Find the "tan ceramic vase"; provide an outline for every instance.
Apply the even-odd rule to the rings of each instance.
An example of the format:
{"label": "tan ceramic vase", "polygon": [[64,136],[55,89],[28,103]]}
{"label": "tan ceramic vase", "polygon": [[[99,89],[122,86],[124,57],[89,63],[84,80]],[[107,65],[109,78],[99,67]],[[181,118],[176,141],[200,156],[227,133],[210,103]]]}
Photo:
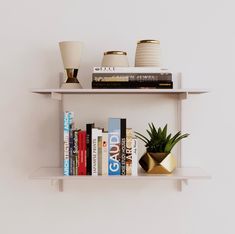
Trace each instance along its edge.
{"label": "tan ceramic vase", "polygon": [[127,53],[123,51],[108,51],[104,53],[104,55],[101,66],[104,67],[128,67],[129,65],[127,55]]}
{"label": "tan ceramic vase", "polygon": [[142,40],[137,43],[137,45],[135,59],[135,66],[138,67],[160,67],[161,65],[161,58],[160,41],[156,40]]}

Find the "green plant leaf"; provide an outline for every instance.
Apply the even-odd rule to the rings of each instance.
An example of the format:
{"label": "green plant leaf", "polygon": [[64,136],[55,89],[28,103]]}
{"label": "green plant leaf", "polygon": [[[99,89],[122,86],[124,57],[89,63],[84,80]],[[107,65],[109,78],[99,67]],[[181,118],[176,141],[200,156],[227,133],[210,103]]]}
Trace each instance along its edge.
{"label": "green plant leaf", "polygon": [[169,134],[166,139],[166,143],[167,142],[170,140],[171,136],[171,134]]}
{"label": "green plant leaf", "polygon": [[149,139],[143,135],[137,132],[133,132],[136,134],[135,136],[146,143],[150,142],[149,141]]}
{"label": "green plant leaf", "polygon": [[152,132],[147,129],[148,130],[146,130],[150,137],[151,139],[153,136]]}
{"label": "green plant leaf", "polygon": [[181,136],[180,136],[173,141],[170,145],[168,149],[168,152],[172,152],[171,151],[176,144],[181,140],[184,138],[188,137],[189,135],[190,134],[185,134]]}
{"label": "green plant leaf", "polygon": [[166,124],[162,132],[162,136],[165,140],[166,139],[167,133],[167,124]]}
{"label": "green plant leaf", "polygon": [[177,139],[181,134],[181,131],[177,132],[172,138],[172,142],[174,142],[176,138]]}
{"label": "green plant leaf", "polygon": [[168,125],[166,124],[163,129],[160,127],[156,129],[155,125],[152,123],[148,123],[148,127],[149,127],[146,131],[148,135],[148,137],[145,136],[140,133],[136,132],[135,133],[136,137],[144,142],[147,152],[164,152],[169,153],[176,144],[181,140],[189,135],[190,134],[187,134],[181,135],[181,131],[177,132],[172,138],[172,134],[167,135]]}

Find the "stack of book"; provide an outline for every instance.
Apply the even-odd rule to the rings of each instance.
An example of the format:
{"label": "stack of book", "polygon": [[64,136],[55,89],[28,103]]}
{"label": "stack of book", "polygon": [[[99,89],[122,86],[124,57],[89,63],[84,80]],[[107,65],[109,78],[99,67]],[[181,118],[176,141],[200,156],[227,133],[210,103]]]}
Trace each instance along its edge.
{"label": "stack of book", "polygon": [[166,69],[155,67],[96,67],[93,69],[92,80],[92,89],[127,89],[149,88],[166,89],[173,89],[172,73],[171,73]]}
{"label": "stack of book", "polygon": [[101,176],[115,175],[128,175],[137,176],[138,160],[138,152],[137,139],[133,136],[132,128],[126,128],[126,119],[122,118],[109,118],[108,123],[108,131],[104,131],[104,129],[96,127],[94,123],[86,124],[86,130],[75,129],[74,120],[74,112],[64,112],[64,176],[90,175],[94,176],[103,175]]}

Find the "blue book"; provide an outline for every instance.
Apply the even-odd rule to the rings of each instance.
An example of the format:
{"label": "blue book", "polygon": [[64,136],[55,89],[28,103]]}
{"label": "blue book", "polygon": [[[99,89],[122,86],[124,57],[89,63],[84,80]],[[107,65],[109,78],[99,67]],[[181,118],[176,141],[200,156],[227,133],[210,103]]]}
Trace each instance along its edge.
{"label": "blue book", "polygon": [[74,113],[72,112],[66,112],[68,111],[64,112],[64,174],[65,176],[69,176],[70,174],[70,162],[69,158],[70,154],[70,132],[72,128],[73,123]]}
{"label": "blue book", "polygon": [[121,173],[121,165],[120,161],[121,157],[120,145],[121,131],[121,122],[120,118],[109,118],[108,125],[108,175],[120,175]]}

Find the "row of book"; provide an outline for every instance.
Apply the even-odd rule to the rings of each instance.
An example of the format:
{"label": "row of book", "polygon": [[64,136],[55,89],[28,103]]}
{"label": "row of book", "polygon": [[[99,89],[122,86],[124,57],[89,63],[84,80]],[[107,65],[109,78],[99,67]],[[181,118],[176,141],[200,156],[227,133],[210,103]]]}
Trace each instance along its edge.
{"label": "row of book", "polygon": [[160,68],[156,67],[94,67],[92,77],[92,88],[97,89],[127,89],[125,88],[131,89],[146,88],[169,89],[173,89],[172,73],[165,69]]}
{"label": "row of book", "polygon": [[95,123],[90,123],[86,124],[86,130],[75,129],[74,118],[74,112],[65,111],[64,114],[64,176],[90,175],[94,176],[103,175],[101,176],[117,175],[128,175],[137,176],[138,160],[138,152],[137,139],[133,135],[132,128],[126,128],[126,119],[122,118],[109,118],[108,123],[108,132],[103,129],[95,127]]}

